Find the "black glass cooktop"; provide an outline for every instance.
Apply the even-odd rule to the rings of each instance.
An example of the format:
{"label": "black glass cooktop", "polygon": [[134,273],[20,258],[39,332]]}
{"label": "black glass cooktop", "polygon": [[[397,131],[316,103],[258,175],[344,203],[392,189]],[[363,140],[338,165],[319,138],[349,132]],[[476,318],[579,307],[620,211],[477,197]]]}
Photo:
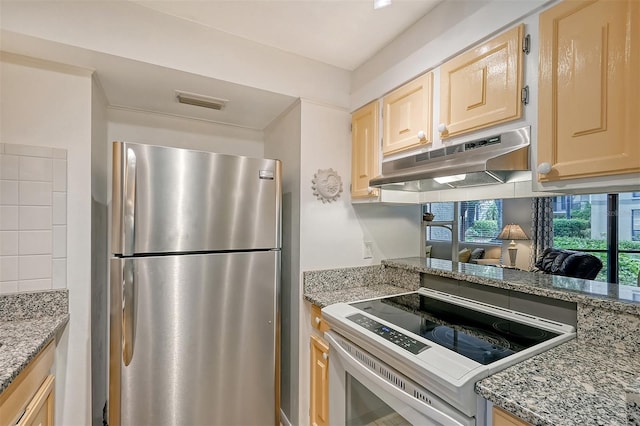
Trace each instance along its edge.
{"label": "black glass cooktop", "polygon": [[[404,331],[409,331],[482,364],[486,365],[528,348],[557,336],[556,333],[447,302],[414,293],[405,295],[369,301],[353,303],[352,306],[397,326],[392,331],[400,334]],[[401,344],[387,337],[389,327],[377,329],[375,325],[363,325],[357,313],[348,318],[366,328],[375,327],[372,331],[413,353],[417,353],[426,348],[407,347],[405,340]]]}

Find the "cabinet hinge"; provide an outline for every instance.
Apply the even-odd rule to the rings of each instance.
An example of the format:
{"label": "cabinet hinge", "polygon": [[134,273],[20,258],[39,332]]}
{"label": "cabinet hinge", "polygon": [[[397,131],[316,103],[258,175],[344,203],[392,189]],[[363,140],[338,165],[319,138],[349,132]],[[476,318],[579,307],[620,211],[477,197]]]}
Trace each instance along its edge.
{"label": "cabinet hinge", "polygon": [[526,34],[523,39],[522,44],[522,50],[525,54],[529,54],[530,53],[531,45],[531,39],[530,34]]}
{"label": "cabinet hinge", "polygon": [[351,122],[350,127],[350,132],[354,131],[353,130],[353,125]]}
{"label": "cabinet hinge", "polygon": [[521,102],[525,105],[527,105],[529,102],[529,86],[525,86],[521,91]]}

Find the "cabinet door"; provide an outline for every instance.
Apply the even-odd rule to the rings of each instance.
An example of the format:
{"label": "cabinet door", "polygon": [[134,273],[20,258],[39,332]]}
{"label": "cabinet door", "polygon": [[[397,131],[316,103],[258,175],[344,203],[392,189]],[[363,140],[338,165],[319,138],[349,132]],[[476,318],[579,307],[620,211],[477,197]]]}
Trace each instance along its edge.
{"label": "cabinet door", "polygon": [[321,338],[311,335],[311,378],[310,401],[310,417],[312,426],[324,426],[328,425],[328,417],[329,412],[328,401],[328,394],[329,386],[328,379],[329,347]]}
{"label": "cabinet door", "polygon": [[54,426],[54,375],[49,375],[27,407],[24,415],[19,422],[18,426]]}
{"label": "cabinet door", "polygon": [[466,133],[521,117],[522,111],[521,97],[523,65],[522,41],[524,26],[520,25],[454,58],[441,66],[440,121],[439,129],[442,138]]}
{"label": "cabinet door", "polygon": [[640,171],[640,39],[640,4],[637,0],[617,1],[566,1],[540,14],[539,124],[538,149],[539,181],[553,181],[565,179],[620,174]]}
{"label": "cabinet door", "polygon": [[492,411],[493,415],[493,426],[529,426],[530,424],[516,417],[505,411],[495,407],[494,406]]}
{"label": "cabinet door", "polygon": [[382,147],[383,155],[391,154],[428,144],[432,142],[432,122],[433,74],[430,72],[421,76],[409,83],[397,89],[383,98],[383,127],[384,131]]}
{"label": "cabinet door", "polygon": [[378,195],[378,190],[369,190],[369,180],[378,174],[379,166],[379,151],[378,136],[379,122],[378,101],[370,103],[352,114],[352,171],[351,194],[352,198],[361,198],[374,197]]}

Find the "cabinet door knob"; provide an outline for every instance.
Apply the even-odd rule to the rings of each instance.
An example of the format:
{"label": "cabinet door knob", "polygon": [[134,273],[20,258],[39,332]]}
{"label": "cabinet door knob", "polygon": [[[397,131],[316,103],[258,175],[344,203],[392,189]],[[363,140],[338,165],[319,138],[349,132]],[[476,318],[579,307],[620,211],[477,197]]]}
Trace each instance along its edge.
{"label": "cabinet door knob", "polygon": [[325,352],[323,352],[322,357],[323,355],[323,359],[326,359],[324,360],[328,359],[328,354]]}
{"label": "cabinet door knob", "polygon": [[367,191],[369,194],[373,193],[373,188],[369,187],[368,186]]}
{"label": "cabinet door knob", "polygon": [[321,318],[320,317],[316,317],[315,320],[316,325],[319,325],[321,321]]}
{"label": "cabinet door knob", "polygon": [[423,130],[419,130],[421,131],[418,131],[417,135],[418,139],[422,141],[423,140],[425,140],[426,136],[424,131]]}
{"label": "cabinet door knob", "polygon": [[551,164],[548,162],[544,162],[539,164],[537,169],[538,173],[543,174],[547,174],[551,172],[552,168]]}
{"label": "cabinet door knob", "polygon": [[438,123],[437,129],[439,133],[444,133],[447,129],[447,128],[445,123],[440,123],[439,125]]}

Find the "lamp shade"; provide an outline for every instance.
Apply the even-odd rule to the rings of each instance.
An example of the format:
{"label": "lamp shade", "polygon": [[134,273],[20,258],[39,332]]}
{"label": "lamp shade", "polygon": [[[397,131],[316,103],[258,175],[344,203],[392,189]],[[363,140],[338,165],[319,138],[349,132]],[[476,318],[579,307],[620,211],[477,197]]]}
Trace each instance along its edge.
{"label": "lamp shade", "polygon": [[530,239],[523,230],[520,225],[516,224],[506,224],[500,233],[496,238],[500,240],[525,240]]}

